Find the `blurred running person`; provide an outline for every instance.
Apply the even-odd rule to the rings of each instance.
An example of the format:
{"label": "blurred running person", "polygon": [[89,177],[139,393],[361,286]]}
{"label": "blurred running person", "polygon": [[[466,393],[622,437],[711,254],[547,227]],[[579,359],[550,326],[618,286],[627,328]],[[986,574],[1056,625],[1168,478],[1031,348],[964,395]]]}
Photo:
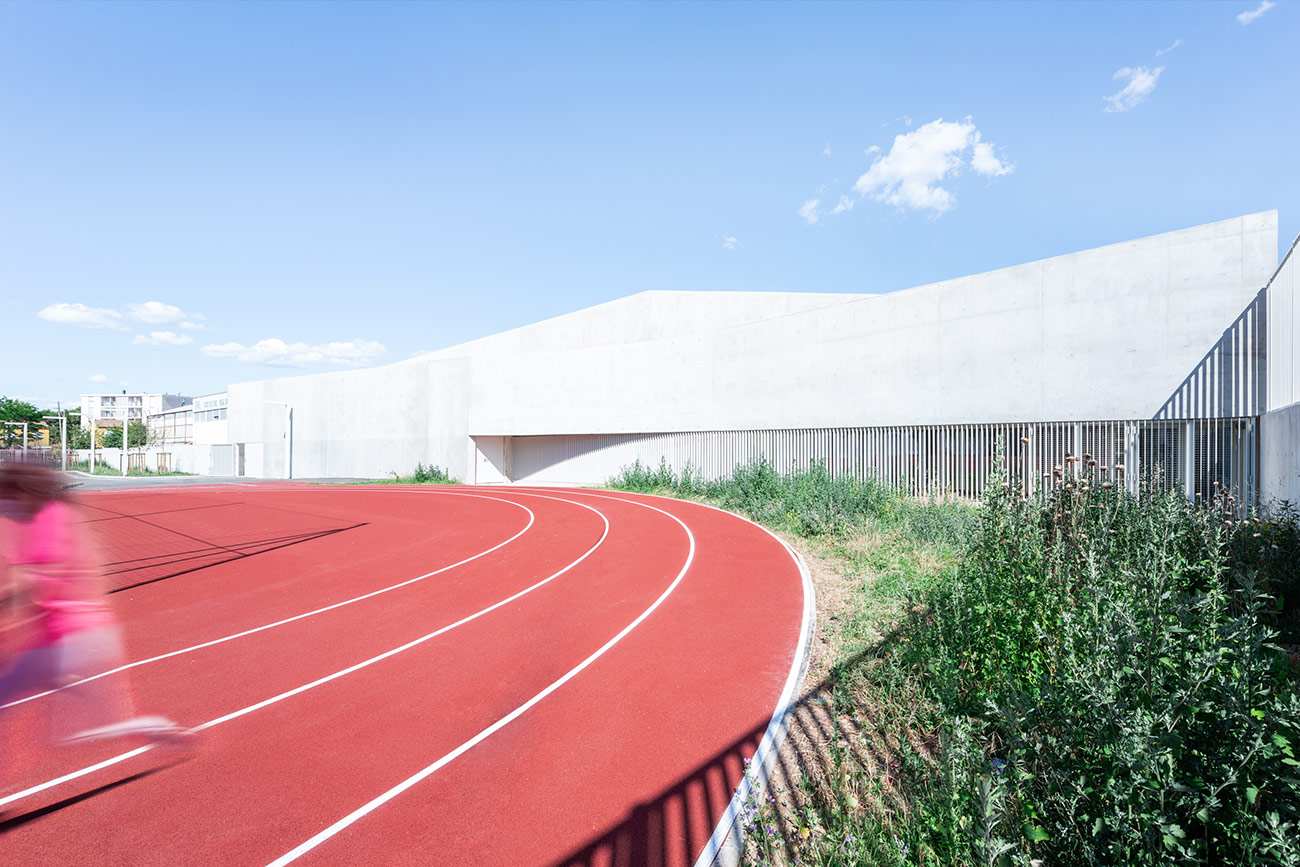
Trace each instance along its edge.
{"label": "blurred running person", "polygon": [[136,715],[129,680],[124,673],[94,678],[125,663],[120,631],[102,588],[102,577],[87,527],[79,521],[78,510],[59,475],[47,466],[10,461],[0,465],[0,513],[6,520],[0,539],[9,541],[0,566],[7,564],[8,578],[0,583],[11,616],[5,627],[30,633],[0,677],[0,723],[10,702],[54,689],[50,738],[58,746],[110,738],[134,738],[149,743],[181,743],[189,737],[184,729],[165,717]]}

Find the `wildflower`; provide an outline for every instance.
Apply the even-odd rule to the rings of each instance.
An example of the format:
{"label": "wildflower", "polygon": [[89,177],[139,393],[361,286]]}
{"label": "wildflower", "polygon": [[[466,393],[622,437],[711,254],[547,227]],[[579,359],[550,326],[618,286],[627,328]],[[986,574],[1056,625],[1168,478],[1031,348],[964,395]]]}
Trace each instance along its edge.
{"label": "wildflower", "polygon": [[1116,463],[1114,467],[1115,471],[1125,471],[1125,465],[1121,463]]}
{"label": "wildflower", "polygon": [[1029,437],[1022,437],[1021,440],[1022,444],[1027,444],[1030,442]]}
{"label": "wildflower", "polygon": [[1102,482],[1101,487],[1104,489],[1110,489],[1114,486],[1111,482],[1107,481],[1106,482]]}
{"label": "wildflower", "polygon": [[800,828],[799,832],[801,839],[807,839],[811,833],[811,829],[805,826]]}
{"label": "wildflower", "polygon": [[1252,538],[1259,538],[1263,535],[1257,531],[1256,533],[1252,534]]}

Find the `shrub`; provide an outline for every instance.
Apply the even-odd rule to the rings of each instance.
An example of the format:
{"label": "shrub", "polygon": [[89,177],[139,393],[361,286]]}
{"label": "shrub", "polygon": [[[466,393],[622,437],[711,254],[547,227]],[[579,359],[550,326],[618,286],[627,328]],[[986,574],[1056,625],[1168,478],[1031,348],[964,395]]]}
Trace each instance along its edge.
{"label": "shrub", "polygon": [[[1086,471],[1073,480],[1067,475],[1039,498],[991,484],[952,579],[907,626],[907,665],[926,681],[943,713],[948,799],[964,804],[959,817],[940,834],[917,828],[918,841],[956,863],[1000,849],[1017,862],[1043,857],[1050,864],[1300,863],[1295,831],[1300,822],[1300,705],[1295,666],[1277,645],[1273,617],[1281,613],[1269,587],[1294,579],[1296,520],[1292,512],[1262,526],[1216,504],[1198,509],[1179,494],[1148,489],[1134,496]],[[1001,834],[993,842],[985,832],[993,810]]]}
{"label": "shrub", "polygon": [[398,477],[397,481],[419,484],[435,484],[446,485],[459,484],[458,480],[454,478],[445,470],[438,466],[432,464],[426,467],[423,463],[418,463],[412,475],[406,478]]}

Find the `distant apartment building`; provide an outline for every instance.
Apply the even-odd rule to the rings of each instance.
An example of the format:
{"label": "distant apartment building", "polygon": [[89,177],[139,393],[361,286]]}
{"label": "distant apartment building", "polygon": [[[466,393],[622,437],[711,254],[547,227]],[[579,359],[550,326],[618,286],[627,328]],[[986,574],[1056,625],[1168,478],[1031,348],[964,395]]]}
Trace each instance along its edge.
{"label": "distant apartment building", "polygon": [[88,430],[93,422],[98,427],[118,427],[125,421],[136,421],[145,422],[148,417],[190,403],[189,396],[167,394],[129,393],[124,391],[120,393],[90,394],[81,394],[81,426]]}

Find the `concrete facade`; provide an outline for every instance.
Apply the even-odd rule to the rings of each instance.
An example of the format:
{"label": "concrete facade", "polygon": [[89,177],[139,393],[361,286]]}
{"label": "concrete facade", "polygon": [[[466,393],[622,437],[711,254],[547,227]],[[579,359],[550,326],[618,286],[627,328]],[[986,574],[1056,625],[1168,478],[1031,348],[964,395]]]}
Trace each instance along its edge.
{"label": "concrete facade", "polygon": [[[1277,266],[1277,213],[1269,211],[887,294],[646,292],[381,368],[234,384],[229,389],[228,436],[242,452],[246,474],[261,476],[380,476],[433,462],[468,482],[517,480],[516,461],[534,437],[589,437],[618,435],[1010,422],[1254,416],[1263,408],[1262,290]],[[617,470],[615,449],[579,463],[591,483]]]}
{"label": "concrete facade", "polygon": [[1300,507],[1300,402],[1288,407],[1266,413],[1261,419],[1261,447],[1260,464],[1261,486],[1260,496],[1263,503],[1287,501]]}

